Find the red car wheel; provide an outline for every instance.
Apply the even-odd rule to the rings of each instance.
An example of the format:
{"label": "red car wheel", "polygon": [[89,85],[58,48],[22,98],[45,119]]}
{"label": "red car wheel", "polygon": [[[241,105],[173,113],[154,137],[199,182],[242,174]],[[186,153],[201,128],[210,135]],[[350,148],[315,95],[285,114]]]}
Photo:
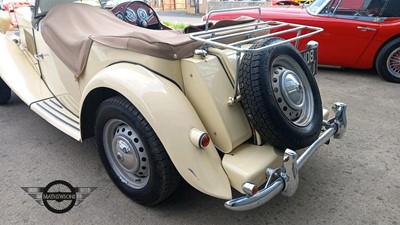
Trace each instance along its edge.
{"label": "red car wheel", "polygon": [[389,42],[382,48],[377,57],[376,62],[376,69],[381,77],[386,80],[390,82],[400,83],[400,38],[397,38]]}

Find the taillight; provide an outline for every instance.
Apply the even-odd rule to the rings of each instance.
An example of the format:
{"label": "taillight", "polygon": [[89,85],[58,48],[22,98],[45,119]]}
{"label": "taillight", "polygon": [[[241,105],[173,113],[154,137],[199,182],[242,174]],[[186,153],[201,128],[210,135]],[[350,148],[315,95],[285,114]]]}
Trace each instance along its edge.
{"label": "taillight", "polygon": [[193,145],[197,147],[198,148],[205,148],[209,145],[211,141],[210,137],[207,133],[202,131],[195,128],[192,128],[190,132],[190,139]]}
{"label": "taillight", "polygon": [[207,133],[203,133],[203,134],[200,138],[200,146],[201,148],[205,148],[209,145],[210,141],[210,137],[209,136]]}

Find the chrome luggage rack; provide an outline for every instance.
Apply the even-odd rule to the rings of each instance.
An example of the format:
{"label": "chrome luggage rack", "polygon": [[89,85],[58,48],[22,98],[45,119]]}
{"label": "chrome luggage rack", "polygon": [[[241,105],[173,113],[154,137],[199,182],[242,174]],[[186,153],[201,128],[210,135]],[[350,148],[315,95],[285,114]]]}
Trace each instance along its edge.
{"label": "chrome luggage rack", "polygon": [[[206,44],[206,47],[212,46],[213,47],[227,48],[239,52],[257,52],[284,43],[295,42],[295,46],[298,47],[300,40],[314,35],[323,31],[323,29],[318,27],[308,26],[290,23],[275,21],[261,21],[261,7],[250,7],[246,8],[237,8],[233,9],[213,10],[207,14],[205,30],[191,34],[189,38],[202,42]],[[258,10],[258,17],[255,22],[214,29],[210,29],[209,25],[210,17],[213,13],[236,11],[243,11],[246,10]],[[248,48],[242,47],[242,45],[249,44],[262,39],[288,34],[295,33],[294,37],[266,46],[258,48]],[[229,43],[222,42],[237,37],[246,37],[246,39]],[[302,32],[305,30],[309,31],[306,33]],[[273,32],[276,28],[279,31]],[[239,31],[242,29],[247,29],[244,31]]]}
{"label": "chrome luggage rack", "polygon": [[[232,9],[214,10],[208,13],[206,20],[205,30],[191,34],[189,38],[204,43],[202,49],[196,50],[195,54],[199,54],[205,56],[207,55],[207,49],[210,47],[229,49],[236,51],[236,78],[237,78],[241,59],[242,53],[262,51],[269,48],[286,43],[294,43],[295,47],[299,49],[299,41],[302,39],[307,38],[323,31],[323,29],[318,27],[308,26],[290,23],[275,21],[261,21],[261,7],[249,7],[247,8],[238,8]],[[210,29],[209,25],[210,17],[213,13],[236,11],[247,11],[250,10],[258,10],[258,18],[253,22],[214,29]],[[282,35],[291,35],[294,37],[275,42],[272,44],[255,48],[250,48],[248,45],[260,40],[272,37],[278,37]],[[228,104],[232,105],[241,99],[238,93],[238,78],[236,80],[234,90],[234,96],[229,98]],[[313,48],[317,48],[318,44],[313,41],[312,43],[308,44],[306,49]]]}

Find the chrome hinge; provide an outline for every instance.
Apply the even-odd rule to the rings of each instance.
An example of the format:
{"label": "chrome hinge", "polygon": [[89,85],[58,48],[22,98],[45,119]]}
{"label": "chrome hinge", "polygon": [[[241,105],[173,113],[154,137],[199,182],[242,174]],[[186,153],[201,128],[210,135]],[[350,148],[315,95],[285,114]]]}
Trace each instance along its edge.
{"label": "chrome hinge", "polygon": [[195,49],[194,54],[195,56],[199,56],[203,59],[205,59],[207,57],[208,53],[208,51],[204,49]]}
{"label": "chrome hinge", "polygon": [[44,55],[42,54],[36,54],[34,55],[35,59],[38,59],[36,60],[40,61],[44,59]]}
{"label": "chrome hinge", "polygon": [[241,99],[241,95],[237,95],[236,97],[229,97],[228,101],[228,105],[231,106],[240,101]]}

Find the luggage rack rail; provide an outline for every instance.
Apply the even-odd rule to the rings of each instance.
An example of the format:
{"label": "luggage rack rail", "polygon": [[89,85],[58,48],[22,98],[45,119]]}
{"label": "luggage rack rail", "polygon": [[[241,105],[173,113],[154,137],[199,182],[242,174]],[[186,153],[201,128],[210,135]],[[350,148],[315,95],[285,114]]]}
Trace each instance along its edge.
{"label": "luggage rack rail", "polygon": [[[205,31],[198,32],[190,34],[190,38],[201,42],[205,43],[205,47],[210,47],[208,46],[230,49],[239,52],[257,52],[278,45],[291,42],[295,42],[295,46],[298,47],[300,40],[314,35],[324,30],[318,27],[308,26],[290,23],[275,21],[261,21],[261,11],[260,7],[250,7],[248,8],[242,8],[218,10],[211,11],[207,16],[206,21],[206,26]],[[258,10],[258,19],[254,22],[245,24],[226,27],[215,29],[208,29],[209,19],[212,14],[219,12],[239,11],[241,10]],[[242,47],[243,45],[253,43],[259,40],[286,34],[295,32],[295,36],[285,40],[280,41],[270,45],[258,48],[250,48]],[[245,36],[244,40],[236,41],[229,43],[229,39],[234,40],[234,38],[239,38],[243,39]],[[279,29],[274,33],[274,29]],[[304,33],[305,29],[308,33]]]}

